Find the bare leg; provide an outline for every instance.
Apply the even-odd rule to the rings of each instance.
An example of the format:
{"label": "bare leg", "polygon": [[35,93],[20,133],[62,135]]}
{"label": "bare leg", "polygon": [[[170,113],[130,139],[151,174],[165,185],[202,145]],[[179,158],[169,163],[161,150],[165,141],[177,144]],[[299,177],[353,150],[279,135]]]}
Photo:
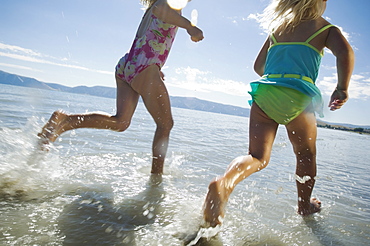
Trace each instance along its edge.
{"label": "bare leg", "polygon": [[210,183],[208,188],[208,192],[203,207],[203,211],[204,219],[208,226],[214,227],[221,223],[225,213],[225,208],[229,197],[232,192],[237,184],[255,172],[259,171],[264,167],[263,163],[259,160],[249,155],[245,156],[241,156],[233,160],[229,165],[227,170],[224,175],[217,178]]}
{"label": "bare leg", "polygon": [[219,220],[224,217],[224,212],[226,204],[230,195],[237,184],[252,174],[266,167],[269,161],[273,142],[277,131],[278,124],[272,120],[255,104],[253,104],[251,109],[249,139],[249,150],[250,154],[246,156],[242,156],[235,159],[231,162],[223,176],[219,177],[210,183],[208,193],[203,207],[204,211],[204,221],[209,224],[209,226],[214,227],[222,222]]}
{"label": "bare leg", "polygon": [[130,124],[132,116],[136,108],[139,96],[127,83],[116,77],[117,87],[117,97],[116,101],[117,107],[117,114],[113,116],[106,114],[94,113],[69,115],[61,111],[54,112],[49,120],[38,135],[41,137],[43,144],[47,144],[49,141],[54,142],[62,133],[73,129],[84,128],[107,129],[118,131],[123,131],[127,129]]}
{"label": "bare leg", "polygon": [[304,216],[312,214],[320,211],[321,204],[322,203],[315,198],[311,198],[312,191],[314,187],[316,174],[316,139],[317,133],[316,120],[315,116],[310,107],[286,126],[289,138],[293,146],[296,157],[296,181],[298,196],[298,213]]}
{"label": "bare leg", "polygon": [[170,99],[164,83],[161,77],[159,69],[156,65],[152,65],[139,74],[132,83],[132,88],[140,94],[149,113],[150,113],[156,124],[156,129],[153,141],[152,150],[153,154],[152,167],[151,173],[159,174],[163,173],[163,167],[168,145],[170,132],[173,126],[173,120],[171,110]]}

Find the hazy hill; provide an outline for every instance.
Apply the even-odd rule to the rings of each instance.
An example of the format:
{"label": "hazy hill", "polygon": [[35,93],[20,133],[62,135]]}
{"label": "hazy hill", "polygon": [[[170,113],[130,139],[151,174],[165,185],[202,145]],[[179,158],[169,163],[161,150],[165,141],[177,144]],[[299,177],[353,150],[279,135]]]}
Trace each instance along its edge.
{"label": "hazy hill", "polygon": [[[18,86],[37,88],[41,89],[50,90],[55,90],[65,92],[84,94],[103,97],[112,98],[116,98],[116,88],[107,87],[101,86],[95,86],[91,87],[83,86],[72,87],[64,86],[59,84],[42,82],[32,78],[21,76],[0,71],[0,84],[6,84]],[[211,102],[192,97],[171,97],[171,105],[174,107],[197,110],[210,112],[240,116],[249,116],[249,109],[240,107]]]}
{"label": "hazy hill", "polygon": [[[65,92],[83,94],[103,97],[112,98],[116,98],[116,88],[100,86],[89,87],[85,86],[69,87],[58,84],[41,82],[35,79],[5,72],[0,70],[0,84],[5,84],[17,86],[29,87],[49,90],[53,90]],[[171,103],[172,107],[182,108],[224,114],[247,117],[249,116],[249,109],[240,107],[216,103],[192,97],[177,97],[171,96]],[[370,133],[370,126],[358,126],[349,124],[329,123],[321,120],[317,120],[317,125],[320,127],[339,130],[349,131],[353,131],[361,133]]]}

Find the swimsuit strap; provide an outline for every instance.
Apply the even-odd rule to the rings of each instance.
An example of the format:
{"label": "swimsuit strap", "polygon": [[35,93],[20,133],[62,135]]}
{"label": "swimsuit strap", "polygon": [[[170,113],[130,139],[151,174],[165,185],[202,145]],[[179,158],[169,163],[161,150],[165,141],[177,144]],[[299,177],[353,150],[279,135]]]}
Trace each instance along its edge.
{"label": "swimsuit strap", "polygon": [[278,43],[273,33],[271,33],[271,38],[274,44],[277,44]]}
{"label": "swimsuit strap", "polygon": [[[323,27],[310,36],[305,42],[305,43],[309,43],[311,41],[321,33],[331,27],[333,27],[336,25],[330,24],[328,25],[327,25]],[[271,38],[274,44],[278,43],[273,33],[271,33]]]}
{"label": "swimsuit strap", "polygon": [[331,24],[330,24],[328,25],[327,25],[323,27],[317,31],[306,40],[305,43],[308,43],[316,37],[321,33],[329,28],[335,26]]}

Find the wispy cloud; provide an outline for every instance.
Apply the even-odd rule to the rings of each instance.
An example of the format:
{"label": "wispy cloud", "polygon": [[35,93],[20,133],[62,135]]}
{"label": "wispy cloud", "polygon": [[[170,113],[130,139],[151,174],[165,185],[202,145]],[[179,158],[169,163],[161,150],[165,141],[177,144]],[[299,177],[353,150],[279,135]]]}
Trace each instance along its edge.
{"label": "wispy cloud", "polygon": [[257,13],[255,14],[249,14],[247,18],[245,19],[249,20],[253,20],[257,22],[260,22],[261,16],[261,15]]}
{"label": "wispy cloud", "polygon": [[[268,33],[269,31],[269,24],[271,23],[266,23],[266,21],[264,21],[265,18],[263,14],[261,13],[250,13],[247,18],[243,18],[243,20],[249,20],[254,21],[260,24],[260,26],[263,31]],[[337,26],[342,33],[345,38],[350,42],[352,38],[350,34],[343,29],[342,27],[338,26]],[[330,18],[325,16],[322,18],[324,18],[329,21],[330,21]]]}
{"label": "wispy cloud", "polygon": [[232,22],[232,23],[237,25],[241,22],[248,20],[249,19],[241,16],[233,16],[231,17],[226,17],[226,19],[227,19]]}
{"label": "wispy cloud", "polygon": [[24,48],[17,46],[0,43],[0,50],[8,51],[14,53],[22,53],[26,55],[37,57],[41,57],[42,56],[41,53],[36,52],[29,49]]}
{"label": "wispy cloud", "polygon": [[[366,73],[367,74],[356,74],[352,75],[349,88],[349,92],[350,98],[357,99],[365,99],[370,98],[370,74]],[[322,79],[317,82],[317,84],[320,89],[324,95],[330,96],[335,88],[338,80],[337,79],[337,74],[333,72],[332,76],[326,76]]]}
{"label": "wispy cloud", "polygon": [[230,95],[241,96],[246,96],[248,91],[250,88],[248,84],[242,82],[226,79],[218,78],[214,76],[212,72],[208,71],[202,71],[196,68],[186,67],[176,68],[176,76],[171,77],[171,85],[180,88],[201,92],[209,93],[216,92],[220,92],[225,93]]}
{"label": "wispy cloud", "polygon": [[[33,63],[45,64],[50,65],[62,67],[75,69],[93,72],[104,74],[112,75],[112,72],[108,71],[98,70],[89,68],[82,66],[66,63],[69,60],[65,58],[58,59],[51,56],[45,55],[35,51],[17,46],[0,43],[0,56],[28,62]],[[17,67],[22,67],[21,65]],[[18,65],[13,65],[16,66]]]}
{"label": "wispy cloud", "polygon": [[29,67],[18,65],[12,64],[0,63],[0,66],[3,67],[17,68],[18,69],[27,70],[40,72],[41,71],[30,67]]}

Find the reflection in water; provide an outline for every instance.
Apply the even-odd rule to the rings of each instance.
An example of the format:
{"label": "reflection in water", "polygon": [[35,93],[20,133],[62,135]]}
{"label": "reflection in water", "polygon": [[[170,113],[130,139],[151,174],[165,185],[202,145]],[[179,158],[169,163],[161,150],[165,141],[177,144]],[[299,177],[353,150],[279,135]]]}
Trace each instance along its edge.
{"label": "reflection in water", "polygon": [[64,245],[136,245],[135,238],[135,233],[141,226],[154,223],[158,214],[161,212],[161,204],[165,195],[162,184],[162,176],[153,174],[146,185],[146,189],[135,197],[125,200],[120,204],[114,204],[113,199],[106,191],[102,192],[98,190],[85,191],[80,194],[78,199],[66,206],[59,219],[59,225],[61,232],[64,236]]}

